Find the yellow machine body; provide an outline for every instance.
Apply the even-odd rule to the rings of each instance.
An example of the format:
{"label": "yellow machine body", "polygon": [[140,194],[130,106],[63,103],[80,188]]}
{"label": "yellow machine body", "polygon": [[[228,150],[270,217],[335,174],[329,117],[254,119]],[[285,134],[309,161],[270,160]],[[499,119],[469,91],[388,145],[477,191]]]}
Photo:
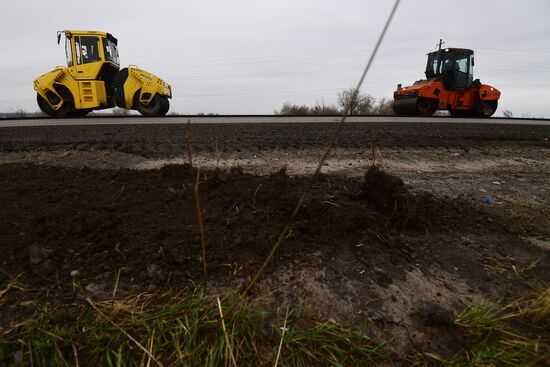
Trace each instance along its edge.
{"label": "yellow machine body", "polygon": [[124,85],[124,106],[120,107],[128,108],[132,108],[134,101],[137,92],[141,90],[139,97],[139,101],[145,105],[149,104],[156,94],[167,96],[171,98],[172,94],[170,85],[156,76],[136,67],[138,66],[129,66],[128,69],[129,76]]}
{"label": "yellow machine body", "polygon": [[136,109],[145,116],[161,116],[167,114],[169,107],[168,99],[172,97],[171,86],[157,76],[133,66],[120,70],[117,45],[118,41],[110,33],[93,31],[64,31],[58,33],[58,43],[63,33],[66,40],[65,44],[67,61],[67,67],[59,66],[35,79],[34,88],[37,93],[37,102],[42,111],[51,116],[62,117],[72,115],[84,115],[92,110],[111,108],[116,106],[128,109]]}

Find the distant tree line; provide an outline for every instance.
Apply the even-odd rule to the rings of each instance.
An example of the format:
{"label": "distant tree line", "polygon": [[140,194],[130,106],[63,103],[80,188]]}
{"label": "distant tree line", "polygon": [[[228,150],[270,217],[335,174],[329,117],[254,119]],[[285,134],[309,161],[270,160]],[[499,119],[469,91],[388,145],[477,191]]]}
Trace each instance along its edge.
{"label": "distant tree line", "polygon": [[[335,104],[329,104],[323,101],[317,102],[311,106],[293,104],[289,102],[285,102],[281,108],[275,111],[275,115],[341,115],[344,111],[349,110],[351,115],[394,115],[392,107],[393,100],[386,98],[381,98],[377,100],[369,94],[358,93],[355,99],[353,97],[353,87],[337,93],[337,100]],[[0,118],[5,119],[23,117],[39,117],[46,116],[42,111],[29,112],[22,109],[19,109],[13,112],[0,112]],[[134,111],[116,107],[109,111],[92,111],[90,115],[102,116],[117,115],[136,115]],[[501,115],[505,118],[514,118],[514,113],[509,109],[503,109]],[[196,115],[203,116],[217,116],[219,113],[209,112],[200,112]],[[435,115],[449,115],[448,111],[437,111]],[[531,113],[524,113],[519,116],[525,118],[532,118]],[[177,116],[181,114],[175,111],[171,111],[168,115]]]}
{"label": "distant tree line", "polygon": [[12,112],[0,112],[0,118],[11,118],[32,117],[37,117],[46,116],[43,112],[39,111],[33,112],[28,112],[22,109],[17,109],[16,111]]}
{"label": "distant tree line", "polygon": [[385,98],[377,100],[370,95],[359,92],[354,99],[354,89],[350,88],[337,93],[337,100],[335,104],[328,104],[324,101],[320,102],[316,102],[313,106],[293,104],[289,102],[284,103],[282,107],[274,113],[277,115],[337,115],[341,114],[345,111],[349,111],[350,115],[393,115],[392,100]]}

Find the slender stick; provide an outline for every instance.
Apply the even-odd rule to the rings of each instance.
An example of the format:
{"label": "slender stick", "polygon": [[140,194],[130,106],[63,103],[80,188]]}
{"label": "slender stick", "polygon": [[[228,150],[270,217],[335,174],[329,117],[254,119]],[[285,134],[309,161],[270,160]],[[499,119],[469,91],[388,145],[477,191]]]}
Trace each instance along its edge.
{"label": "slender stick", "polygon": [[274,367],[277,367],[278,365],[281,352],[284,338],[285,333],[288,329],[286,328],[288,317],[289,312],[287,307],[284,323],[284,324],[282,328],[282,332],[277,354],[276,359],[274,365]]}
{"label": "slender stick", "polygon": [[34,362],[32,352],[33,354],[32,350],[30,340],[27,340],[27,344],[29,351],[29,358],[30,366],[33,367],[34,367]]}
{"label": "slender stick", "polygon": [[[203,272],[205,279],[208,273],[207,270],[206,247],[204,225],[200,200],[199,189],[199,170],[197,167],[196,173],[194,189],[194,197],[197,220],[199,227],[201,246],[201,252],[203,264]],[[187,147],[189,163],[191,167],[191,171],[194,172],[193,157],[191,142],[191,121],[189,118],[187,121]]]}
{"label": "slender stick", "polygon": [[76,346],[74,345],[76,344],[72,344],[72,347],[75,360],[75,366],[78,367],[80,366],[79,363],[78,355]]}
{"label": "slender stick", "polygon": [[[277,240],[261,267],[247,286],[244,291],[245,296],[255,284],[270,263],[274,255],[282,244],[297,214],[311,190],[311,184],[315,178],[319,175],[324,164],[342,130],[348,115],[351,113],[352,103],[349,103],[343,113],[341,119],[334,133],[329,141],[309,184],[307,184],[284,228],[280,234]],[[396,0],[388,18],[375,46],[367,64],[352,94],[352,102],[356,99],[369,69],[379,48],[401,0]]]}
{"label": "slender stick", "polygon": [[187,121],[187,129],[186,133],[187,143],[187,150],[189,162],[189,163],[192,169],[193,167],[193,159],[191,141],[191,121],[189,118]]}
{"label": "slender stick", "polygon": [[207,277],[207,267],[206,250],[206,246],[204,226],[201,206],[199,192],[199,173],[200,169],[197,168],[195,185],[194,186],[194,194],[197,219],[199,226],[201,246],[201,250],[203,263],[203,269],[204,277]]}
{"label": "slender stick", "polygon": [[217,139],[215,142],[216,156],[217,160],[216,161],[216,168],[219,168],[220,156],[218,144],[218,143]]}
{"label": "slender stick", "polygon": [[233,351],[231,347],[229,337],[227,333],[226,327],[223,314],[221,302],[219,297],[216,297],[220,316],[221,317],[222,329],[224,333],[224,335],[228,350],[229,350],[232,363],[234,367],[237,367],[237,364],[235,358],[233,354]]}
{"label": "slender stick", "polygon": [[121,268],[119,268],[117,272],[117,275],[116,279],[115,284],[112,295],[112,299],[115,299],[118,288],[120,275],[121,271]]}
{"label": "slender stick", "polygon": [[150,367],[151,365],[151,358],[153,349],[154,341],[155,329],[153,329],[152,334],[150,338],[149,347],[149,356],[147,362],[146,367]]}
{"label": "slender stick", "polygon": [[64,366],[69,367],[69,365],[65,358],[64,357],[58,345],[56,340],[54,338],[53,343],[56,351],[60,357],[64,365]]}

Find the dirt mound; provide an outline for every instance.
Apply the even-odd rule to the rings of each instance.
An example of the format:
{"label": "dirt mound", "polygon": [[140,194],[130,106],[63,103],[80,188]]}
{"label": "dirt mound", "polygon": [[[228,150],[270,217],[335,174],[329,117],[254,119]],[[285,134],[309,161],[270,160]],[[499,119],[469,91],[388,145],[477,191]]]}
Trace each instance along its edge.
{"label": "dirt mound", "polygon": [[487,222],[487,214],[471,203],[457,199],[444,198],[438,198],[428,192],[412,193],[401,178],[387,172],[377,165],[372,165],[365,174],[364,181],[358,196],[363,201],[370,207],[374,209],[385,218],[388,225],[402,229],[426,231],[443,228],[468,229],[471,225]]}
{"label": "dirt mound", "polygon": [[388,173],[384,171],[377,165],[372,165],[365,175],[362,189],[360,195],[365,201],[368,204],[394,221],[406,221],[408,217],[412,214],[411,201],[411,196],[404,183],[400,178]]}
{"label": "dirt mound", "polygon": [[[534,283],[548,271],[548,256],[543,250],[531,247],[520,236],[528,233],[511,233],[515,219],[502,216],[477,204],[409,192],[401,180],[373,167],[367,173],[364,181],[340,177],[322,176],[312,182],[312,189],[281,249],[253,293],[275,310],[307,302],[324,315],[359,327],[366,318],[370,321],[374,332],[386,339],[393,338],[397,346],[412,349],[411,338],[433,350],[452,350],[457,341],[447,333],[452,313],[473,299],[492,296],[505,297],[525,290],[524,279]],[[5,285],[19,275],[20,288],[9,291],[0,310],[0,328],[7,331],[19,318],[30,314],[35,301],[58,303],[81,302],[82,292],[95,299],[110,298],[117,283],[118,295],[162,289],[193,287],[204,282],[199,236],[193,197],[194,176],[190,166],[169,166],[150,171],[76,169],[12,164],[0,166],[2,217],[0,223],[2,262],[1,282]],[[237,168],[229,171],[201,171],[199,188],[206,232],[207,287],[211,290],[244,286],[259,268],[283,227],[309,178],[290,177],[283,171],[267,176],[251,176]],[[509,271],[496,271],[498,266],[523,270],[522,281],[511,279]],[[536,259],[538,266],[529,267]]]}

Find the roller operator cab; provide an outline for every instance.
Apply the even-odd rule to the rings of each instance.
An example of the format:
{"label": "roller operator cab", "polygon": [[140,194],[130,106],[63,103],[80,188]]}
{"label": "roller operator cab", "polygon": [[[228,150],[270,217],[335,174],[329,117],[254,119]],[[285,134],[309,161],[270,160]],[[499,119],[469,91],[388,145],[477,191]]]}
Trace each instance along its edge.
{"label": "roller operator cab", "polygon": [[158,77],[135,66],[120,69],[120,64],[118,50],[118,41],[110,33],[93,31],[72,31],[58,32],[57,39],[59,43],[63,34],[65,38],[65,48],[67,63],[66,67],[58,66],[51,71],[37,78],[34,82],[34,88],[37,93],[37,102],[40,109],[49,116],[59,117],[72,116],[83,116],[93,110],[112,108],[116,106],[121,108],[138,110],[143,116],[165,116],[169,109],[169,100],[172,96],[171,86]]}
{"label": "roller operator cab", "polygon": [[429,53],[425,74],[427,79],[417,81],[411,86],[401,88],[400,84],[394,94],[393,110],[397,115],[420,116],[431,116],[438,110],[448,110],[454,116],[467,116],[490,117],[496,112],[501,92],[491,86],[483,84],[473,77],[474,59],[474,53],[470,49],[449,48]]}

